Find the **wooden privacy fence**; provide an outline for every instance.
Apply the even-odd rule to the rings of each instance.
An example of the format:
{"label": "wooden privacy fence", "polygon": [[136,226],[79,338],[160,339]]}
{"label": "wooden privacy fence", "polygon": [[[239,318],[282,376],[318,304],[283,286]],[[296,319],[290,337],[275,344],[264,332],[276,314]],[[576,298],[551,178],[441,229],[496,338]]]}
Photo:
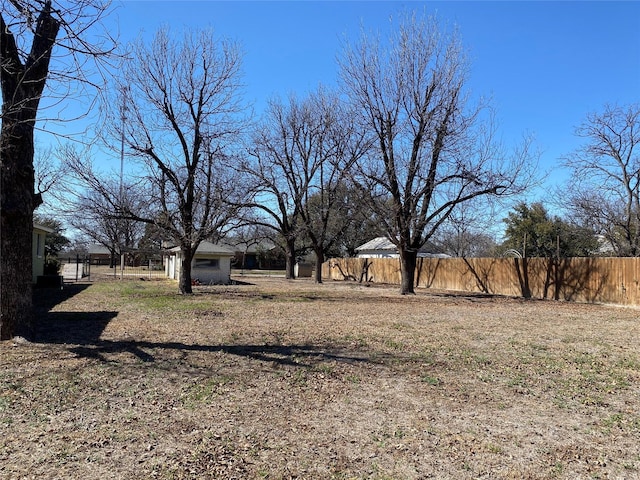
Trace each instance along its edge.
{"label": "wooden privacy fence", "polygon": [[[574,258],[558,259],[536,258],[418,258],[415,278],[417,287],[484,293],[532,298],[564,300],[568,301],[609,303],[625,305],[640,305],[640,258]],[[330,259],[323,264],[323,278],[337,280],[400,284],[400,259],[356,258]]]}

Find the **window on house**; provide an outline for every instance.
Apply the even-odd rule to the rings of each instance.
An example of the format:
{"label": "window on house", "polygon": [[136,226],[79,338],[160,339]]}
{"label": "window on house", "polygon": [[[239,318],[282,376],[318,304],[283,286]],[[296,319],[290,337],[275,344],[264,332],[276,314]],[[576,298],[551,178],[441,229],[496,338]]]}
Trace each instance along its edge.
{"label": "window on house", "polygon": [[198,269],[199,268],[215,269],[219,269],[220,265],[219,264],[219,259],[217,258],[203,259],[205,258],[196,258],[194,268]]}

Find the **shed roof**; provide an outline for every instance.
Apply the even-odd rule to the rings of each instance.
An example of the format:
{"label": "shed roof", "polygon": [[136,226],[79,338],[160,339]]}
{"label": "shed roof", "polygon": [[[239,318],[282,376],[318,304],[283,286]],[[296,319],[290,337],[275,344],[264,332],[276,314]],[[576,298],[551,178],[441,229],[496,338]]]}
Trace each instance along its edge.
{"label": "shed roof", "polygon": [[93,244],[88,247],[88,253],[91,255],[101,254],[102,255],[110,255],[110,252],[111,253],[109,249],[103,245],[99,244]]}
{"label": "shed roof", "polygon": [[43,232],[49,233],[53,233],[54,231],[55,230],[51,228],[35,222],[34,221],[33,226],[34,230],[45,231]]}
{"label": "shed roof", "polygon": [[[196,254],[216,254],[222,256],[234,256],[235,254],[234,250],[222,245],[212,243],[207,241],[201,242],[196,251]],[[170,249],[169,251],[177,253],[181,250],[179,246]]]}

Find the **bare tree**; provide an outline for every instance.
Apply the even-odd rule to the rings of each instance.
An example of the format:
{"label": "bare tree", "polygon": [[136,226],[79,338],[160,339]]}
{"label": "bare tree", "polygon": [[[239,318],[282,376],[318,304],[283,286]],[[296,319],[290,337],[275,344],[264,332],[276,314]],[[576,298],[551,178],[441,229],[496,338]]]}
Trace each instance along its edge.
{"label": "bare tree", "polygon": [[47,98],[48,105],[66,101],[72,88],[90,83],[86,75],[87,63],[110,53],[115,44],[106,31],[102,36],[93,36],[94,29],[108,10],[109,1],[75,0],[55,2],[51,0],[0,0],[0,80],[2,95],[2,123],[0,137],[1,184],[0,189],[0,276],[1,294],[0,339],[6,339],[16,335],[31,336],[31,283],[32,269],[31,252],[33,212],[43,199],[34,189],[34,132],[42,98]]}
{"label": "bare tree", "polygon": [[288,106],[276,98],[270,101],[264,117],[253,133],[248,157],[240,165],[239,171],[246,175],[249,182],[251,199],[246,206],[254,211],[252,222],[254,225],[272,230],[276,241],[281,237],[285,256],[285,274],[288,279],[296,278],[294,269],[297,257],[299,243],[304,231],[300,215],[300,209],[310,181],[315,174],[318,167],[311,164],[311,152],[307,152],[308,142],[315,140],[309,113],[297,99],[291,96]]}
{"label": "bare tree", "polygon": [[[380,225],[373,219],[367,204],[362,202],[360,194],[348,178],[341,178],[337,184],[331,184],[322,192],[318,191],[311,194],[304,205],[306,230],[305,241],[309,243],[316,254],[316,281],[320,283],[319,271],[327,256],[338,257],[350,257],[355,256],[357,247],[372,238],[380,235],[375,229]],[[348,175],[348,171],[343,171],[340,176]]]}
{"label": "bare tree", "polygon": [[568,202],[575,217],[582,220],[583,224],[591,226],[609,242],[618,256],[640,256],[640,157],[638,150],[640,143],[640,104],[624,106],[605,106],[603,113],[590,113],[584,123],[576,129],[576,135],[586,140],[584,145],[564,158],[564,162],[572,171],[572,191]]}
{"label": "bare tree", "polygon": [[458,35],[441,30],[435,18],[423,19],[414,16],[405,18],[390,36],[388,44],[383,44],[375,36],[363,33],[359,44],[346,46],[341,62],[341,75],[345,90],[359,113],[362,127],[375,137],[375,151],[359,165],[359,177],[363,194],[368,194],[373,208],[378,209],[388,237],[398,248],[400,255],[403,294],[413,293],[417,253],[452,213],[457,205],[482,195],[504,195],[517,192],[522,188],[518,181],[526,169],[529,158],[529,144],[525,143],[513,158],[507,158],[494,141],[492,125],[481,121],[482,108],[469,106],[464,89],[468,67]]}
{"label": "bare tree", "polygon": [[[62,164],[56,161],[56,153],[52,147],[42,149],[36,149],[34,156],[34,170],[35,182],[34,186],[36,195],[44,196],[44,194],[58,190],[62,187],[61,183],[67,172]],[[52,196],[57,196],[54,192]]]}
{"label": "bare tree", "polygon": [[305,234],[315,255],[315,283],[322,283],[322,265],[325,260],[325,255],[337,244],[352,220],[349,216],[349,206],[346,201],[349,197],[346,190],[350,188],[351,170],[354,163],[363,156],[369,147],[369,143],[354,121],[354,116],[348,112],[337,96],[328,94],[322,90],[308,98],[310,111],[318,132],[316,139],[310,138],[303,152],[315,152],[313,161],[318,163],[317,170],[304,191],[300,213],[304,226]]}
{"label": "bare tree", "polygon": [[[253,200],[250,205],[255,209],[258,223],[273,230],[285,240],[286,278],[294,278],[294,268],[298,250],[307,239],[321,266],[324,257],[324,253],[335,241],[335,229],[328,228],[331,221],[336,216],[339,197],[337,191],[343,184],[350,166],[361,152],[361,141],[353,141],[359,137],[336,96],[321,89],[301,100],[291,96],[286,104],[279,100],[272,100],[264,119],[253,136],[249,157],[242,165],[241,170],[251,178]],[[321,282],[321,268],[316,268],[316,281]]]}
{"label": "bare tree", "polygon": [[[119,205],[121,217],[156,224],[181,249],[182,261],[179,287],[180,293],[191,293],[191,262],[201,241],[222,236],[237,214],[238,197],[243,194],[243,187],[229,166],[233,143],[237,141],[243,122],[239,115],[242,111],[239,97],[241,52],[234,43],[224,40],[216,40],[211,31],[188,33],[179,41],[171,40],[168,29],[160,29],[149,46],[140,41],[133,45],[130,62],[124,66],[116,91],[121,97],[112,103],[111,121],[107,123],[114,145],[122,145],[142,167],[137,187],[141,196],[148,199],[146,208],[136,210],[125,204]],[[125,122],[121,122],[122,109],[117,107],[124,102],[127,108]]]}
{"label": "bare tree", "polygon": [[90,149],[80,151],[76,145],[66,144],[56,150],[60,165],[67,174],[64,189],[56,194],[57,202],[56,209],[59,215],[66,217],[67,223],[93,242],[105,246],[111,253],[111,266],[115,265],[115,257],[136,247],[144,231],[144,226],[137,220],[122,216],[122,210],[141,212],[148,210],[149,200],[144,191],[138,184],[119,178],[114,174],[97,170],[93,164]]}
{"label": "bare tree", "polygon": [[356,257],[358,247],[376,237],[386,235],[381,223],[377,218],[376,214],[365,200],[357,185],[356,186],[351,178],[335,191],[335,212],[328,226],[330,230],[329,236],[335,236],[336,242],[327,250],[326,255],[337,257]]}
{"label": "bare tree", "polygon": [[491,206],[485,202],[476,202],[472,200],[460,205],[452,212],[431,240],[445,253],[455,257],[491,257],[495,256],[497,244],[494,238],[490,233],[497,222],[491,212]]}

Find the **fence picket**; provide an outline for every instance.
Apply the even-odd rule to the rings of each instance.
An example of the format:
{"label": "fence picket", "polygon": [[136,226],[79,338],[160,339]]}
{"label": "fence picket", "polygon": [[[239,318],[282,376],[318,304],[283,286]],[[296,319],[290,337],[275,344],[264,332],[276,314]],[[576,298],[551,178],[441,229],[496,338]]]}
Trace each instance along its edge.
{"label": "fence picket", "polygon": [[[625,305],[640,305],[640,258],[597,258],[570,258],[564,259],[542,258],[421,258],[417,264],[416,275],[417,287],[518,296],[584,302],[610,303]],[[323,266],[323,278],[337,280],[355,280],[365,278],[375,283],[400,284],[399,260],[387,258],[344,258],[328,260]]]}

